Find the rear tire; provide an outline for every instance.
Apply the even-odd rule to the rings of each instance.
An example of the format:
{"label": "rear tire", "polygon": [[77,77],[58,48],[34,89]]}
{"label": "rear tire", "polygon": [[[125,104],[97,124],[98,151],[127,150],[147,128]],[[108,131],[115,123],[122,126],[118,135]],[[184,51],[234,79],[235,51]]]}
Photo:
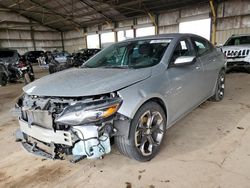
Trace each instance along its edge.
{"label": "rear tire", "polygon": [[214,102],[218,102],[222,100],[224,98],[225,90],[225,70],[221,70],[218,76],[218,79],[217,80],[215,94],[209,99]]}
{"label": "rear tire", "polygon": [[117,148],[122,154],[138,161],[144,162],[150,160],[156,156],[160,149],[166,130],[166,116],[164,111],[158,103],[154,102],[148,102],[142,105],[135,115],[131,122],[129,135],[128,138],[123,136],[115,136],[115,143]]}

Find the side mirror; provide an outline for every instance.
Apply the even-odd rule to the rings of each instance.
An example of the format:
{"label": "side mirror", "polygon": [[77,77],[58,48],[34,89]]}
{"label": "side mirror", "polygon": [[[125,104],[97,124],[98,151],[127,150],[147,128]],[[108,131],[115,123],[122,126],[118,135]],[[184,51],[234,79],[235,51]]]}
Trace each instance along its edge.
{"label": "side mirror", "polygon": [[196,61],[196,57],[194,56],[183,56],[179,57],[175,60],[174,65],[175,66],[183,66],[192,64]]}

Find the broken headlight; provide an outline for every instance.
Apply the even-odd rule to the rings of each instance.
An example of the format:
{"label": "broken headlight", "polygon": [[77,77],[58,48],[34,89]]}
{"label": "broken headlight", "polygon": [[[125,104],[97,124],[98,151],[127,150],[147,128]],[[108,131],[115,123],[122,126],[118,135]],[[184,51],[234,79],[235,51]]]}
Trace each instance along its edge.
{"label": "broken headlight", "polygon": [[104,99],[97,101],[85,103],[80,102],[70,106],[66,107],[63,111],[55,120],[56,123],[58,123],[70,125],[77,125],[94,122],[107,118],[111,116],[117,112],[122,102],[121,98],[117,97],[117,98],[108,99]]}

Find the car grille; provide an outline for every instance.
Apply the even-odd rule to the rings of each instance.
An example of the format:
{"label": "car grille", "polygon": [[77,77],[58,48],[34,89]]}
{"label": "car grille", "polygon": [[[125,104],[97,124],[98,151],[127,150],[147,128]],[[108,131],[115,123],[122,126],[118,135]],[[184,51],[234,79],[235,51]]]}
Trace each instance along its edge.
{"label": "car grille", "polygon": [[22,119],[32,125],[36,125],[41,127],[49,129],[53,129],[53,121],[52,116],[48,111],[36,110],[28,110],[24,111],[23,109],[22,114]]}
{"label": "car grille", "polygon": [[245,49],[243,50],[224,50],[224,54],[225,54],[227,58],[244,58],[249,55],[250,50],[249,49]]}
{"label": "car grille", "polygon": [[243,50],[224,50],[224,54],[225,54],[227,58],[244,58],[249,55],[250,50],[249,49],[245,49]]}

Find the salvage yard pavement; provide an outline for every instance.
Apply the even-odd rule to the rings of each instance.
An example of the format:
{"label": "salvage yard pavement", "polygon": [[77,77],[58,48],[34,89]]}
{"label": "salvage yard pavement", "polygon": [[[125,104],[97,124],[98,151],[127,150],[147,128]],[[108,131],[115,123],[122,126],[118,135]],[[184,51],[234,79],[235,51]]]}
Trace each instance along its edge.
{"label": "salvage yard pavement", "polygon": [[[250,93],[250,74],[240,73],[227,74],[226,87],[226,92],[224,100],[220,103],[208,102],[203,104],[168,130],[163,145],[159,154],[152,161],[141,163],[130,159],[118,153],[114,146],[111,154],[107,155],[101,160],[83,160],[75,164],[65,161],[53,161],[34,156],[28,153],[21,148],[20,143],[15,142],[14,132],[18,127],[18,122],[9,112],[14,105],[16,99],[22,92],[23,83],[12,84],[0,88],[0,159],[0,187],[118,187],[130,188],[145,187],[151,188],[166,187],[218,187],[223,188],[250,187]],[[48,73],[35,67],[38,77]]]}

